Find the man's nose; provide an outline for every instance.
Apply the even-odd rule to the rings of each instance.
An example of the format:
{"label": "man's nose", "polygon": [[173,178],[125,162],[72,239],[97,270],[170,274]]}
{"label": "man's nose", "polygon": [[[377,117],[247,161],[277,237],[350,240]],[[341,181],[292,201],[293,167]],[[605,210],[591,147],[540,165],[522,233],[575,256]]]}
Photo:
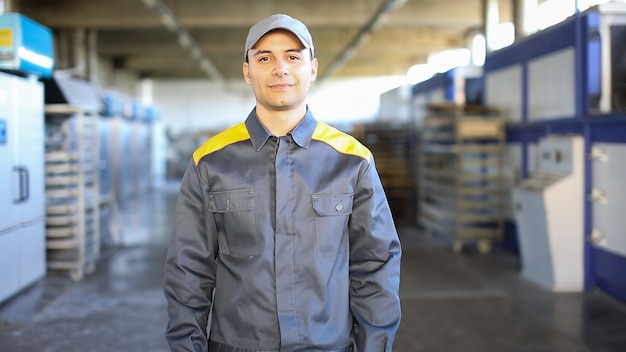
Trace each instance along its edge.
{"label": "man's nose", "polygon": [[275,63],[273,73],[274,75],[278,76],[282,76],[288,74],[287,64],[286,64],[285,60],[279,59],[275,61]]}

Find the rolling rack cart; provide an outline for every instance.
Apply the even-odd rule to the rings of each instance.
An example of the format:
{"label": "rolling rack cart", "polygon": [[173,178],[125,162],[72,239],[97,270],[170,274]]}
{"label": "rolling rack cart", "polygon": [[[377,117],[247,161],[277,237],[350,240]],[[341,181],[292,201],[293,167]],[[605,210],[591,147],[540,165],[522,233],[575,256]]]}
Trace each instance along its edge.
{"label": "rolling rack cart", "polygon": [[503,234],[504,218],[504,190],[503,161],[505,149],[505,120],[496,112],[483,107],[467,108],[450,105],[433,105],[423,122],[419,156],[419,211],[418,222],[426,233],[440,235],[452,241],[454,253],[460,253],[466,243],[476,244],[479,253],[490,253],[493,240],[500,240]]}
{"label": "rolling rack cart", "polygon": [[100,254],[98,161],[99,161],[97,120],[98,122],[98,111],[65,104],[47,104],[45,108],[47,137],[46,142],[45,167],[46,173],[45,181],[46,189],[46,228],[47,268],[53,270],[67,270],[72,281],[81,281],[85,273],[90,274],[95,270],[96,262]]}

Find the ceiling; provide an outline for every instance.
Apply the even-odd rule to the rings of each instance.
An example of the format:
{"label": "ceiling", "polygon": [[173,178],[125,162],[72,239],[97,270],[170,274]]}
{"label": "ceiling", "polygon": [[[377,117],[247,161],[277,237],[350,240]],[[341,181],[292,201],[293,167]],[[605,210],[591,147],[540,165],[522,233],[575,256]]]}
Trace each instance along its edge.
{"label": "ceiling", "polygon": [[[241,80],[244,41],[250,26],[272,13],[285,13],[301,20],[308,26],[313,37],[318,60],[320,78],[378,76],[405,74],[410,66],[424,62],[429,54],[451,48],[466,47],[468,34],[481,30],[483,20],[483,5],[487,0],[310,0],[118,0],[96,1],[74,0],[13,0],[13,11],[18,12],[52,29],[55,34],[57,56],[61,51],[59,38],[66,38],[73,33],[89,33],[83,37],[92,54],[110,61],[115,69],[131,70],[142,77],[157,78],[206,78],[214,80]],[[510,13],[510,0],[499,0],[501,19]],[[62,69],[65,61],[57,59],[57,68]]]}

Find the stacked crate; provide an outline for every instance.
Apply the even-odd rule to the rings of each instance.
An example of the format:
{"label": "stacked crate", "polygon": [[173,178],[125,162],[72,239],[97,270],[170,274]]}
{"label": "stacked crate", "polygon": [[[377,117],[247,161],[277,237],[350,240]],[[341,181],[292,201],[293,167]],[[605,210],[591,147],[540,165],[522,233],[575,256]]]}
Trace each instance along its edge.
{"label": "stacked crate", "polygon": [[415,170],[416,130],[414,126],[402,123],[395,124],[374,123],[356,126],[352,134],[371,150],[374,156],[377,169],[393,215],[396,223],[414,223],[416,204],[416,181]]}

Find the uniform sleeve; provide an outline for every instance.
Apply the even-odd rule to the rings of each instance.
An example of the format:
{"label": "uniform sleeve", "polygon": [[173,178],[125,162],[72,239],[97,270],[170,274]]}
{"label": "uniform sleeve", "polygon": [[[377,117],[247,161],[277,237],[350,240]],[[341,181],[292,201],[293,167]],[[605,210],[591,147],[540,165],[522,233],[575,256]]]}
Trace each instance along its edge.
{"label": "uniform sleeve", "polygon": [[350,238],[350,303],[355,322],[353,336],[357,352],[390,352],[401,317],[399,294],[401,247],[391,212],[372,158],[358,182],[355,194],[352,216],[349,224]]}
{"label": "uniform sleeve", "polygon": [[213,217],[209,215],[205,198],[206,187],[194,162],[191,161],[185,173],[181,185],[175,212],[175,223],[166,258],[164,276],[164,292],[167,302],[167,311],[169,318],[166,333],[166,337],[172,351],[207,351],[207,324],[212,303],[212,293],[215,286],[216,231]]}

